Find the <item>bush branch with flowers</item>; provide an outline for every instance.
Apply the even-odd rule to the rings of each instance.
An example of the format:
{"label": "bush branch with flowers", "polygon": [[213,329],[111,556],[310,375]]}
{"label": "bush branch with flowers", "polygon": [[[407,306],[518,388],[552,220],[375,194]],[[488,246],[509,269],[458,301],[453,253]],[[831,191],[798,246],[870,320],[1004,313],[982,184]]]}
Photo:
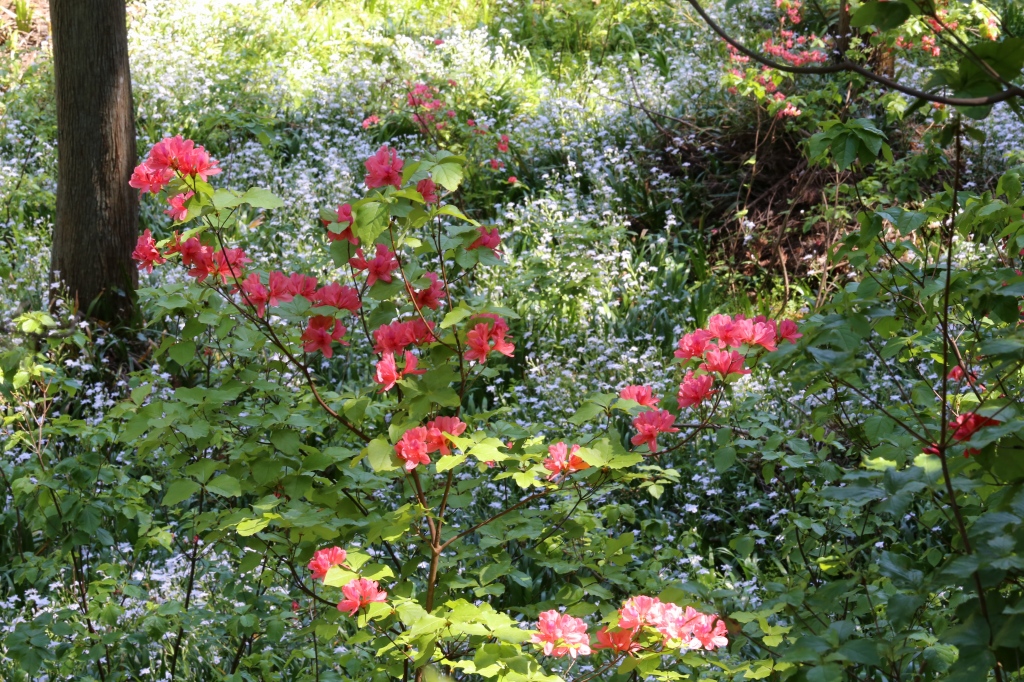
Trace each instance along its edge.
{"label": "bush branch with flowers", "polygon": [[[545,594],[518,563],[541,563],[565,579],[584,571],[601,580],[600,542],[580,538],[573,511],[611,487],[653,485],[636,467],[684,445],[708,429],[730,385],[766,354],[801,337],[794,322],[720,315],[678,341],[679,395],[662,405],[649,386],[628,386],[617,395],[591,397],[572,420],[575,424],[616,410],[629,416],[634,434],[626,440],[613,430],[570,445],[532,428],[504,422],[496,412],[467,412],[465,399],[474,386],[497,376],[502,362],[515,355],[514,313],[491,304],[472,288],[474,270],[503,265],[499,229],[479,224],[450,202],[462,179],[464,158],[441,151],[409,163],[386,145],[365,161],[367,195],[321,212],[325,243],[338,270],[330,279],[255,267],[242,249],[230,245],[225,234],[239,205],[273,210],[280,202],[265,190],[215,189],[206,181],[220,170],[201,146],[174,136],[157,143],[131,180],[141,192],[164,193],[178,232],[159,242],[146,230],[133,256],[144,271],[177,259],[193,283],[167,285],[162,294],[217,305],[218,336],[228,346],[262,352],[267,365],[258,382],[235,377],[201,394],[178,388],[176,399],[193,406],[224,400],[224,409],[247,402],[247,394],[288,384],[293,405],[313,405],[328,417],[338,446],[330,447],[289,420],[287,401],[276,404],[267,441],[249,429],[244,438],[261,440],[259,455],[206,460],[203,435],[166,421],[168,405],[124,408],[129,427],[164,441],[183,431],[197,442],[174,462],[183,475],[166,486],[164,504],[194,503],[208,495],[234,501],[207,533],[221,543],[236,538],[257,556],[286,566],[296,597],[310,600],[317,638],[365,650],[367,665],[404,679],[419,679],[429,671],[511,680],[592,679],[608,672],[670,675],[702,667],[729,642],[725,622],[700,602],[677,603],[642,594],[592,589],[593,601],[557,602],[572,580]],[[320,371],[328,360],[343,361],[362,382],[328,387]],[[481,508],[471,504],[471,490],[486,483],[504,488],[504,498]],[[507,588],[499,580],[520,582],[546,610],[502,598]],[[196,346],[178,340],[164,349],[182,363]]]}

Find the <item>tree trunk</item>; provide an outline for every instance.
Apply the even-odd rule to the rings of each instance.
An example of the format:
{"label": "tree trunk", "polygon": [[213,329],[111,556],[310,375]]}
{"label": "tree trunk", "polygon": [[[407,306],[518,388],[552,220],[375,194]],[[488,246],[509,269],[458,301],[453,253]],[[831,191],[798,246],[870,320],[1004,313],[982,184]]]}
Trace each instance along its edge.
{"label": "tree trunk", "polygon": [[56,216],[51,259],[51,281],[60,280],[79,309],[92,317],[109,321],[123,318],[132,311],[132,296],[138,277],[131,256],[137,236],[138,196],[128,183],[137,159],[132,92],[129,66],[125,0],[50,0],[57,113],[58,181],[56,199]]}

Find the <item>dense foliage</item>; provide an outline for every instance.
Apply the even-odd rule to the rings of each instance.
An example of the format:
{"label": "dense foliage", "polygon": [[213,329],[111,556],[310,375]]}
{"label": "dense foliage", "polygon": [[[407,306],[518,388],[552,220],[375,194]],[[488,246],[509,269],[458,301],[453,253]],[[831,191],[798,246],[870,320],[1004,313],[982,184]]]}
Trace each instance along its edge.
{"label": "dense foliage", "polygon": [[[1020,101],[958,106],[909,97],[884,80],[949,101],[1013,92],[1024,65],[1024,17],[1014,3],[821,2],[707,3],[712,21],[741,47],[777,60],[776,69],[715,38],[689,2],[440,4],[143,0],[129,5],[142,159],[130,183],[146,195],[138,247],[141,319],[106,328],[86,321],[45,284],[46,245],[52,217],[53,123],[46,48],[9,40],[2,79],[3,339],[0,363],[3,451],[0,461],[0,679],[461,680],[721,679],[726,680],[1006,680],[1024,677],[1024,415],[1022,408],[1024,262],[1024,126],[1014,117]],[[845,61],[866,72],[788,73]]]}

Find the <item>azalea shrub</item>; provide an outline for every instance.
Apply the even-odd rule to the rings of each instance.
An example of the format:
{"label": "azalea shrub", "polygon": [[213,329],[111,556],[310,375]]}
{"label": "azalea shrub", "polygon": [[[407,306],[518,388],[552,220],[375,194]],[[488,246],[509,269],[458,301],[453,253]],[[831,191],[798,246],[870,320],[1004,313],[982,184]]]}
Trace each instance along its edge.
{"label": "azalea shrub", "polygon": [[[145,553],[182,541],[188,579],[173,611],[158,609],[167,645],[146,657],[147,669],[172,676],[212,667],[229,678],[262,668],[310,678],[342,670],[353,679],[467,679],[548,680],[640,675],[676,679],[715,664],[740,674],[750,663],[727,652],[732,639],[715,603],[654,574],[641,555],[629,554],[635,531],[622,495],[660,496],[676,475],[664,458],[706,432],[736,382],[772,352],[801,338],[794,321],[719,315],[678,341],[675,396],[661,398],[647,385],[626,386],[619,394],[591,395],[562,432],[504,419],[505,409],[491,409],[472,399],[479,387],[500,377],[517,351],[515,312],[494,305],[474,283],[478,269],[503,267],[501,234],[465,215],[454,203],[466,159],[441,151],[410,162],[386,144],[365,162],[367,194],[321,211],[322,241],[335,267],[317,274],[274,270],[271,263],[257,264],[229,240],[247,210],[275,210],[281,202],[265,189],[215,189],[209,181],[222,170],[201,145],[171,136],[156,144],[131,178],[132,187],[163,197],[175,230],[162,240],[145,230],[132,255],[143,271],[180,268],[171,282],[140,293],[182,324],[155,349],[155,357],[177,368],[175,382],[162,388],[139,381],[110,415],[114,439],[161,469],[160,503],[169,516],[165,531],[134,526],[134,552]],[[261,584],[228,630],[232,643],[214,658],[187,644],[205,608],[192,602],[196,576],[215,553],[228,557],[236,579]],[[78,645],[98,678],[113,675],[138,654],[109,643],[88,615],[94,609],[117,614],[114,596],[83,605]],[[253,644],[282,639],[285,625],[311,644],[282,662]],[[578,424],[600,417],[605,426],[568,441]]]}
{"label": "azalea shrub", "polygon": [[[706,453],[728,493],[745,496],[757,486],[765,495],[723,511],[725,519],[707,513],[709,536],[731,535],[733,581],[755,581],[764,600],[756,608],[736,616],[748,641],[774,660],[756,674],[811,680],[886,679],[1009,680],[1021,675],[1024,594],[1020,586],[1024,540],[1020,533],[1024,496],[1020,440],[1023,428],[1019,403],[1022,360],[1021,314],[1024,207],[1020,168],[1003,173],[992,191],[978,193],[961,189],[963,123],[956,117],[948,158],[953,182],[916,208],[861,204],[858,227],[831,256],[847,262],[855,275],[827,305],[801,323],[801,348],[784,347],[772,370],[786,378],[775,383],[776,405],[768,405],[758,392],[732,405],[738,418]],[[824,164],[840,166],[850,144],[820,137]],[[875,160],[871,150],[854,149],[867,163],[855,162],[858,172]],[[743,593],[723,580],[718,595]]]}

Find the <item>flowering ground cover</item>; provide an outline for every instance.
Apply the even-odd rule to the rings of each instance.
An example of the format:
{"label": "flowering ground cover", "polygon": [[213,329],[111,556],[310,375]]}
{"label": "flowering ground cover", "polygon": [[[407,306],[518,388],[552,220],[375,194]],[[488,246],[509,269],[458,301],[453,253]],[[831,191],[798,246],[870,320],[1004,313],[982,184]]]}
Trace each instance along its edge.
{"label": "flowering ground cover", "polygon": [[[0,462],[0,679],[379,680],[1010,680],[1024,675],[1024,476],[1020,398],[1024,126],[1012,101],[991,108],[934,106],[852,75],[799,76],[760,66],[718,38],[689,2],[442,3],[327,0],[135,0],[128,9],[140,162],[129,182],[142,196],[137,319],[110,326],[87,321],[47,278],[56,163],[51,68],[44,34],[5,49],[0,100],[0,403],[4,416]],[[974,73],[977,94],[992,83],[950,55],[969,40],[1007,83],[1019,83],[1024,57],[1024,20],[1011,3],[894,11],[888,2],[854,5],[851,55],[907,83],[959,92],[956,74]],[[838,3],[722,2],[707,5],[723,29],[789,66],[825,65],[837,46]]]}

